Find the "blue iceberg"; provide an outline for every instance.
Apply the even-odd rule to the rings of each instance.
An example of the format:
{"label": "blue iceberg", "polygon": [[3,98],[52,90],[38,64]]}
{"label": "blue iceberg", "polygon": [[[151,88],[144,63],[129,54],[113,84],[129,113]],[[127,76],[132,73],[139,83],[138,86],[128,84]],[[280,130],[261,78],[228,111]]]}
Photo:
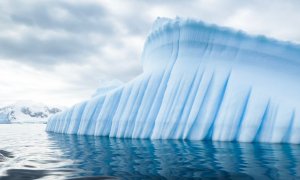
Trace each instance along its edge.
{"label": "blue iceberg", "polygon": [[292,43],[279,41],[261,36],[251,36],[239,31],[207,24],[195,20],[175,18],[177,19],[158,18],[154,24],[145,44],[142,57],[143,73],[130,82],[99,94],[84,102],[75,105],[70,109],[51,117],[48,122],[47,131],[61,133],[129,138],[174,139],[206,140],[254,142],[300,143],[300,46]]}

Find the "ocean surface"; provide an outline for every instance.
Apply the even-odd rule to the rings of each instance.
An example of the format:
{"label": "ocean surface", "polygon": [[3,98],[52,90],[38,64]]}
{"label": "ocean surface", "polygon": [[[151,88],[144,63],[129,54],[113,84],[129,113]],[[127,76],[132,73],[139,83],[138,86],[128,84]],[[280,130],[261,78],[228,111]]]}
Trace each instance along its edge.
{"label": "ocean surface", "polygon": [[45,132],[46,125],[42,124],[0,124],[0,180],[21,179],[133,179],[300,179],[300,145],[284,144],[247,143],[225,142],[193,141],[171,140],[151,140],[129,139],[119,139],[103,137],[68,135],[48,133]]}

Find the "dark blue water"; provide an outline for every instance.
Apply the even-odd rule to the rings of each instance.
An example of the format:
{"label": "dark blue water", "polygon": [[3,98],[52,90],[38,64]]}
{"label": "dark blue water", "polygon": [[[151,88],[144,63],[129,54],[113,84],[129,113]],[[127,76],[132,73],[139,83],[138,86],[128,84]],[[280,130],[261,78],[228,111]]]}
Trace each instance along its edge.
{"label": "dark blue water", "polygon": [[186,141],[168,140],[155,140],[115,139],[103,137],[83,136],[55,134],[51,134],[44,132],[45,125],[0,125],[0,153],[2,153],[2,161],[0,155],[0,180],[7,179],[113,179],[233,179],[300,179],[300,146],[287,144],[261,144],[222,142]]}

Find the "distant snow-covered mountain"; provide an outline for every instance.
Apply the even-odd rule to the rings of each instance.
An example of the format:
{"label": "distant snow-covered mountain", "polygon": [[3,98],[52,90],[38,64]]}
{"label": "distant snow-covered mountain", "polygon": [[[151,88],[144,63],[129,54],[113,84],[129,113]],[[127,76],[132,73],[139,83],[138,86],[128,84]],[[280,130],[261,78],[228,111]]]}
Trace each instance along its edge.
{"label": "distant snow-covered mountain", "polygon": [[61,112],[62,108],[52,107],[44,105],[45,104],[31,102],[27,101],[19,101],[17,103],[3,107],[0,108],[0,123],[46,123],[49,117],[54,114]]}

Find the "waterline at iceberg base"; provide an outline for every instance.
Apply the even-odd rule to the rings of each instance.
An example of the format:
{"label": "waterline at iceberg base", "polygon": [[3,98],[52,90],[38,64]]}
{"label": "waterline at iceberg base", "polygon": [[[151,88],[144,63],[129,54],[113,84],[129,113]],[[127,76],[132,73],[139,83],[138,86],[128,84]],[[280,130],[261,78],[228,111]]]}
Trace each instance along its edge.
{"label": "waterline at iceberg base", "polygon": [[261,36],[250,36],[242,32],[207,24],[193,20],[177,18],[173,20],[158,17],[146,41],[142,58],[143,74],[128,83],[107,91],[84,102],[75,105],[70,109],[51,117],[47,126],[47,131],[60,133],[131,138],[210,140],[228,141],[257,142],[275,142],[300,143],[300,46],[291,43],[278,41]]}

